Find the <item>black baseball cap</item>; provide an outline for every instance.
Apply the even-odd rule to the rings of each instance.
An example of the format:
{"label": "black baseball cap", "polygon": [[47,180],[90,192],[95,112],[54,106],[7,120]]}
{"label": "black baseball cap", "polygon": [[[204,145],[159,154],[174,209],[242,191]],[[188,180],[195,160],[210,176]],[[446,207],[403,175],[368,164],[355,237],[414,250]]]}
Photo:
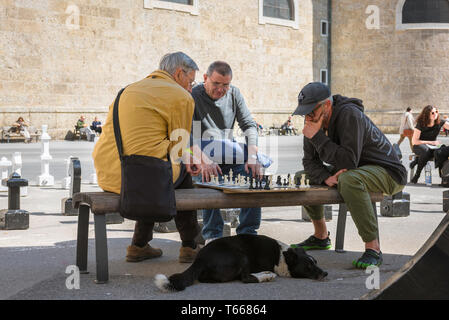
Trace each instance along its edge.
{"label": "black baseball cap", "polygon": [[312,112],[313,110],[319,102],[324,100],[330,97],[331,93],[330,88],[326,85],[320,82],[311,82],[304,87],[301,91],[298,96],[298,105],[296,109],[292,115],[300,115],[304,116]]}

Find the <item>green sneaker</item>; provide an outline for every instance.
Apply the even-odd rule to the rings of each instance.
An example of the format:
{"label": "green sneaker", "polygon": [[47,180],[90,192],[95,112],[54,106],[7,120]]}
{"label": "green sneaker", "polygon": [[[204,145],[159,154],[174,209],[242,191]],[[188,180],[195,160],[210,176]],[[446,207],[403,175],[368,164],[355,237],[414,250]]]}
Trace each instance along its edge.
{"label": "green sneaker", "polygon": [[370,249],[366,249],[364,253],[358,260],[354,260],[352,263],[354,267],[361,269],[365,269],[370,266],[379,266],[382,264],[383,260],[382,256],[382,252],[377,253],[375,250]]}
{"label": "green sneaker", "polygon": [[309,238],[302,242],[297,244],[292,244],[291,247],[294,248],[302,247],[305,250],[327,250],[331,248],[331,241],[329,237],[330,233],[328,231],[328,237],[325,239],[319,239],[312,235]]}

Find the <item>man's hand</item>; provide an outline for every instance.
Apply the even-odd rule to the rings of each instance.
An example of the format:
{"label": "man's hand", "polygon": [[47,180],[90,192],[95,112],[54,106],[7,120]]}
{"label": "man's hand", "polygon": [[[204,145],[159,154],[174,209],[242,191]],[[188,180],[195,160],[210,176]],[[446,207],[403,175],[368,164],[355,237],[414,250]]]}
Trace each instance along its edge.
{"label": "man's hand", "polygon": [[193,163],[193,161],[188,164],[185,164],[186,170],[191,176],[197,176],[200,172],[201,174],[201,167]]}
{"label": "man's hand", "polygon": [[338,178],[340,174],[347,171],[347,169],[340,169],[335,175],[331,176],[325,180],[326,185],[330,187],[332,187],[338,184]]}
{"label": "man's hand", "polygon": [[249,164],[248,162],[246,163],[245,164],[245,172],[249,174],[250,173],[249,169],[251,169],[252,177],[260,179],[262,178],[261,165],[258,161],[254,164]]}
{"label": "man's hand", "polygon": [[255,145],[249,145],[248,148],[248,160],[245,164],[245,172],[249,174],[250,173],[249,169],[251,169],[252,175],[255,179],[256,176],[260,179],[262,176],[260,163],[257,161],[257,157],[258,147]]}
{"label": "man's hand", "polygon": [[322,128],[324,118],[324,114],[322,113],[320,117],[316,122],[312,121],[311,117],[306,116],[305,124],[302,133],[303,131],[304,136],[310,139]]}
{"label": "man's hand", "polygon": [[202,182],[209,182],[211,177],[211,175],[218,176],[219,174],[222,175],[222,173],[221,169],[219,165],[213,162],[211,163],[207,163],[203,162],[201,164]]}

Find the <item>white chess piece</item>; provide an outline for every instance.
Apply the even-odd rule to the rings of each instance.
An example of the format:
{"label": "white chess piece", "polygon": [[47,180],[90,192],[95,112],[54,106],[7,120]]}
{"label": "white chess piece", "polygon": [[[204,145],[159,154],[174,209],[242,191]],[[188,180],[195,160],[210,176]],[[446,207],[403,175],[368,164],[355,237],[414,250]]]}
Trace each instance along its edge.
{"label": "white chess piece", "polygon": [[[9,168],[12,167],[12,162],[7,159],[6,157],[2,157],[0,161],[0,168],[1,180],[5,179],[8,179]],[[0,191],[8,191],[8,187],[2,185],[1,181],[0,182]]]}
{"label": "white chess piece", "polygon": [[229,174],[229,181],[232,183],[230,184],[234,184],[233,175],[233,171],[234,170],[230,169]]}
{"label": "white chess piece", "polygon": [[42,143],[41,148],[42,153],[40,157],[41,161],[41,174],[38,178],[38,186],[54,186],[54,177],[51,175],[49,170],[50,162],[53,159],[49,152],[49,143],[51,139],[47,132],[48,125],[42,125],[42,134],[40,139]]}

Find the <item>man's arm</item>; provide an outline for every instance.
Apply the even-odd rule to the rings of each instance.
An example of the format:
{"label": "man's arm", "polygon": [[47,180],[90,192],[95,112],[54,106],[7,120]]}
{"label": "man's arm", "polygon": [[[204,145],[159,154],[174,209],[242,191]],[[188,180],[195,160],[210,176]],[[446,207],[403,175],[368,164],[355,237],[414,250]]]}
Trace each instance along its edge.
{"label": "man's arm", "polygon": [[253,118],[239,89],[233,86],[233,102],[236,108],[236,119],[240,128],[245,134],[248,140],[248,146],[258,146],[258,136],[257,125]]}
{"label": "man's arm", "polygon": [[304,151],[303,164],[304,169],[307,174],[314,183],[321,184],[327,179],[331,176],[331,175],[323,163],[320,159],[317,153],[312,144],[308,138],[304,137],[303,148]]}
{"label": "man's arm", "polygon": [[342,114],[341,114],[335,128],[339,133],[339,144],[334,142],[320,129],[310,140],[315,149],[318,153],[321,160],[333,166],[338,171],[342,169],[346,169],[349,170],[357,168],[359,163],[363,146],[363,142],[365,138],[365,126],[367,125],[362,113],[349,110]]}

